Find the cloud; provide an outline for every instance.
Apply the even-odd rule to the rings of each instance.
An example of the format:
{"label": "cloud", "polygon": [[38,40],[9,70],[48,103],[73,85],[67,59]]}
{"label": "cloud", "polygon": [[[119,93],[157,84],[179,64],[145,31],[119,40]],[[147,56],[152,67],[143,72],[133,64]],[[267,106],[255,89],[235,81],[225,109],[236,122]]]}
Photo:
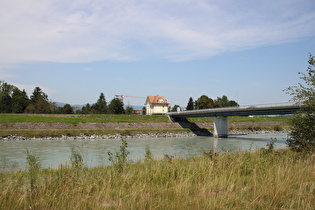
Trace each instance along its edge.
{"label": "cloud", "polygon": [[92,71],[94,69],[90,67],[84,67],[84,69],[82,70],[87,71]]}
{"label": "cloud", "polygon": [[295,41],[305,37],[315,35],[315,28],[310,26],[315,25],[315,5],[312,0],[249,1],[241,0],[236,2],[231,0],[224,1],[188,0],[159,0],[153,1],[127,0],[100,0],[90,1],[80,0],[73,2],[58,0],[33,0],[29,1],[17,0],[2,0],[0,4],[0,63],[5,64],[29,62],[88,62],[100,60],[111,60],[126,61],[157,57],[162,59],[181,60],[197,59],[216,55],[224,52]]}

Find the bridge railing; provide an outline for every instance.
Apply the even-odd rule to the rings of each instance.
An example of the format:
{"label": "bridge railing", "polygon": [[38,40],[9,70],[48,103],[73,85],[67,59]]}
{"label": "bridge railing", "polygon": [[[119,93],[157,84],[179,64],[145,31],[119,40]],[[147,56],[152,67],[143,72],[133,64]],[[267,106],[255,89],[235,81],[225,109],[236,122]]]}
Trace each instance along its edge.
{"label": "bridge railing", "polygon": [[300,107],[302,103],[298,102],[283,102],[281,103],[275,103],[263,104],[245,105],[235,107],[231,107],[213,108],[206,109],[192,110],[170,112],[166,114],[189,112],[190,113],[197,113],[211,111],[219,111],[238,110],[256,108],[260,108],[285,107]]}

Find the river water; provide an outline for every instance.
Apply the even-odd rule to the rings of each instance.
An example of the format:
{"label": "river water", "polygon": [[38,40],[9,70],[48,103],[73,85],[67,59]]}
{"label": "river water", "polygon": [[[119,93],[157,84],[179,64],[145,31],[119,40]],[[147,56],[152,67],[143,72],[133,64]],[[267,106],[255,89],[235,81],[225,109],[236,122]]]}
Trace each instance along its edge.
{"label": "river water", "polygon": [[[121,139],[95,139],[91,140],[48,140],[0,141],[0,171],[21,170],[26,170],[26,149],[39,158],[43,168],[58,168],[58,164],[70,162],[71,150],[73,148],[79,151],[83,157],[85,166],[92,167],[100,165],[110,165],[108,158],[108,151],[115,153],[119,151],[121,143]],[[127,149],[130,153],[128,159],[134,161],[143,160],[145,153],[145,148],[148,147],[152,153],[154,158],[158,159],[163,158],[165,154],[183,158],[193,156],[200,156],[204,152],[211,150],[218,152],[227,151],[242,151],[247,150],[254,151],[260,148],[266,148],[266,146],[272,139],[276,139],[275,144],[275,148],[281,148],[286,147],[285,141],[287,137],[287,133],[275,133],[271,134],[256,134],[233,136],[223,139],[218,139],[211,137],[187,137],[165,138],[130,138],[126,139],[128,143]]]}

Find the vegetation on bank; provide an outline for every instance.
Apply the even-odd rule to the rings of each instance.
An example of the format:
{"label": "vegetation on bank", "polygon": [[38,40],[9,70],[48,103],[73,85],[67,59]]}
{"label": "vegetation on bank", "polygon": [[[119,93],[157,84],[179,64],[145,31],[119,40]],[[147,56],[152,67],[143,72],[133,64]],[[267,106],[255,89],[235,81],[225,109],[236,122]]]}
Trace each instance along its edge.
{"label": "vegetation on bank", "polygon": [[[71,124],[86,123],[145,123],[166,123],[170,122],[167,116],[161,115],[119,115],[101,114],[97,114],[89,115],[91,114],[70,115],[66,115],[58,114],[60,115],[48,114],[44,115],[40,114],[0,114],[0,123],[17,123],[21,122],[44,123],[67,123]],[[264,122],[268,121],[277,122],[282,122],[287,123],[291,117],[276,117],[260,116],[255,117],[229,117],[229,122]],[[203,118],[189,118],[188,120],[192,122],[213,122],[213,117],[207,117]]]}
{"label": "vegetation on bank", "polygon": [[315,169],[314,164],[315,156],[307,154],[303,155],[287,150],[274,150],[271,143],[267,149],[262,149],[254,153],[247,152],[241,153],[227,153],[219,155],[210,150],[201,157],[193,157],[186,159],[177,159],[167,154],[163,160],[155,160],[150,150],[146,147],[144,162],[129,163],[126,141],[117,153],[108,155],[113,165],[91,168],[85,168],[83,158],[77,151],[73,150],[68,162],[60,163],[57,169],[41,169],[39,160],[28,151],[26,155],[28,164],[28,171],[0,172],[0,202],[3,209],[138,209],[180,209],[184,208],[191,209],[313,209],[315,202],[314,198],[315,188],[314,177]]}
{"label": "vegetation on bank", "polygon": [[94,114],[90,115],[90,114],[84,115],[86,114],[74,115],[65,115],[59,114],[61,115],[48,114],[44,115],[40,114],[0,114],[0,123],[16,123],[21,122],[44,123],[67,123],[71,124],[86,123],[162,123],[169,122],[168,117],[160,115],[122,115],[100,114]]}

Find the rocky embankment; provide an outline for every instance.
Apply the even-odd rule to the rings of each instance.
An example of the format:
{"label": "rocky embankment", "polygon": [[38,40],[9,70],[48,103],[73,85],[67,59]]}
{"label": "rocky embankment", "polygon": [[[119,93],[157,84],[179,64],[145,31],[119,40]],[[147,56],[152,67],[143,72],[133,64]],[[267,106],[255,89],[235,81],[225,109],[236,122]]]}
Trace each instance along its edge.
{"label": "rocky embankment", "polygon": [[[0,124],[0,129],[17,130],[21,129],[25,130],[48,129],[76,129],[81,130],[106,129],[117,130],[117,133],[114,135],[92,135],[88,136],[82,134],[78,136],[47,137],[39,139],[45,139],[49,140],[56,139],[100,139],[129,138],[150,138],[173,137],[182,137],[195,136],[199,134],[198,132],[185,132],[185,131],[178,133],[179,132],[174,133],[167,131],[167,129],[174,128],[183,128],[183,125],[176,123],[80,123],[76,124],[62,123],[34,123],[23,122],[19,123],[6,123]],[[229,135],[234,135],[253,134],[264,133],[287,132],[286,130],[280,131],[273,130],[253,129],[254,128],[260,128],[268,126],[279,126],[283,125],[283,122],[276,122],[266,121],[264,122],[233,122],[229,123],[230,130],[229,131]],[[210,129],[213,128],[213,123],[193,123],[189,124],[185,124],[185,128],[189,128],[194,129],[199,128],[202,130]],[[128,135],[126,136],[119,133],[120,130],[127,130],[130,129],[144,129],[149,131],[145,133],[140,133],[133,135]],[[36,138],[29,138],[13,135],[9,135],[4,137],[0,137],[0,140],[21,140],[38,139]],[[154,130],[162,130],[165,129],[165,132],[157,132]]]}
{"label": "rocky embankment", "polygon": [[[178,128],[182,128],[182,125],[175,123],[80,123],[76,124],[64,123],[39,123],[21,122],[19,123],[0,123],[0,129],[8,129],[12,130],[17,129],[29,129],[33,130],[40,129],[95,129],[153,129],[151,130],[157,129]],[[235,128],[244,127],[257,127],[272,126],[276,126],[283,125],[283,122],[263,121],[265,122],[233,122],[229,123],[229,127],[237,127]],[[192,127],[196,126],[200,128],[213,128],[213,123],[192,123],[186,125],[186,128]]]}

